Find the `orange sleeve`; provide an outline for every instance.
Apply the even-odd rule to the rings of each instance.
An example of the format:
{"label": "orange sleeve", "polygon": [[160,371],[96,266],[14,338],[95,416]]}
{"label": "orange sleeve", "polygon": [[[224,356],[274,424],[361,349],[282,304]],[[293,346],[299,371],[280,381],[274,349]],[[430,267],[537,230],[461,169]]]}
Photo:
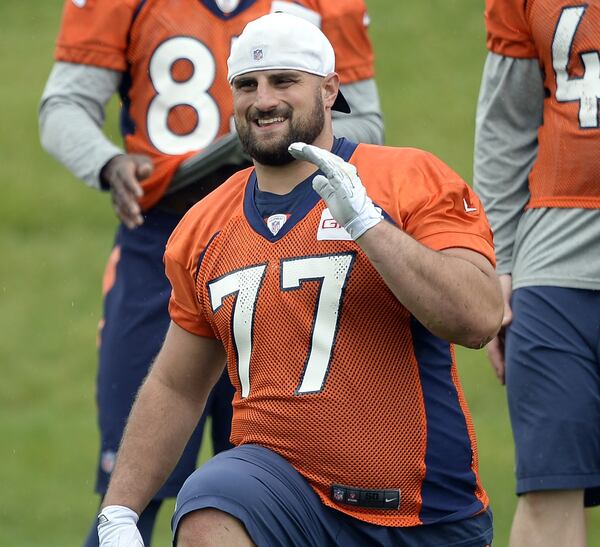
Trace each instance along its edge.
{"label": "orange sleeve", "polygon": [[190,211],[182,220],[171,235],[167,243],[164,259],[165,270],[172,287],[171,295],[169,303],[169,313],[172,320],[187,331],[200,336],[215,338],[215,333],[203,314],[201,306],[196,297],[196,275],[200,253],[194,244],[197,231],[190,226],[192,218],[197,217]]}
{"label": "orange sleeve", "polygon": [[537,51],[531,38],[526,16],[526,0],[486,0],[485,18],[487,33],[487,47],[491,52],[510,57],[521,58],[538,58]]}
{"label": "orange sleeve", "polygon": [[60,31],[58,37],[55,52],[55,60],[60,61],[90,65],[120,71],[125,71],[127,67],[126,52],[129,30],[140,0],[88,0],[80,6],[71,0],[65,0]]}
{"label": "orange sleeve", "polygon": [[412,183],[423,190],[419,192],[410,191],[410,195],[414,202],[407,204],[408,196],[400,194],[404,210],[404,230],[426,246],[436,250],[441,250],[454,247],[466,248],[483,254],[495,266],[495,257],[492,232],[481,202],[475,193],[461,177],[435,156],[423,151],[406,174]]}
{"label": "orange sleeve", "polygon": [[367,79],[374,78],[374,58],[373,49],[367,31],[367,9],[363,0],[340,0],[336,1],[326,0],[303,0],[302,3],[308,8],[320,13],[322,18],[321,25],[323,33],[328,37],[334,49],[336,57],[336,71],[340,77],[342,84],[347,84]]}
{"label": "orange sleeve", "polygon": [[[357,158],[356,164],[359,174],[365,173],[363,182],[368,182],[367,191],[372,200],[383,209],[401,229],[426,246],[435,250],[441,250],[456,247],[469,249],[484,255],[495,267],[495,256],[491,229],[481,203],[476,194],[459,175],[434,155],[421,150],[408,148],[383,148],[388,151],[383,155],[355,154]],[[357,151],[368,146],[360,144]]]}

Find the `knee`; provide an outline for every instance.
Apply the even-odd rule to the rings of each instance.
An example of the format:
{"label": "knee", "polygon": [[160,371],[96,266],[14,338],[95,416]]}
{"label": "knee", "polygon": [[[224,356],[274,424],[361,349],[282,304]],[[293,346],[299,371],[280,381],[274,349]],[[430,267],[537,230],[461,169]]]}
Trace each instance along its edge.
{"label": "knee", "polygon": [[176,535],[177,547],[240,546],[252,546],[253,544],[242,522],[227,513],[211,508],[206,508],[194,511],[185,516],[179,524]]}

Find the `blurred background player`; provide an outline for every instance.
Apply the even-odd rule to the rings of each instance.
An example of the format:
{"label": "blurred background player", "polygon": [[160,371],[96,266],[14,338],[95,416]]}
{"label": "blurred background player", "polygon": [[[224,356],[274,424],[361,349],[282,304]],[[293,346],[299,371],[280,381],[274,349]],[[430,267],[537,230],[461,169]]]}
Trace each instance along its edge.
{"label": "blurred background player", "polygon": [[493,228],[500,276],[506,301],[503,332],[487,348],[493,368],[501,381],[505,380],[515,445],[518,502],[511,532],[511,546],[563,546],[578,547],[586,545],[584,507],[600,503],[600,236],[600,133],[598,104],[600,89],[600,0],[578,3],[554,0],[487,0],[486,12],[488,56],[484,70],[478,106],[474,172],[475,186],[484,203]]}
{"label": "blurred background player", "polygon": [[[190,206],[247,163],[232,127],[231,95],[226,76],[226,61],[231,45],[247,22],[270,11],[290,11],[313,22],[327,32],[338,53],[338,68],[352,113],[336,117],[336,133],[359,141],[381,142],[383,136],[379,102],[373,75],[373,54],[366,30],[367,14],[363,0],[346,0],[334,3],[310,0],[300,2],[231,0],[186,0],[175,4],[167,1],[102,0],[77,2],[66,0],[55,55],[56,61],[44,90],[40,111],[41,144],[79,178],[93,188],[109,190],[120,224],[104,278],[104,311],[100,334],[97,397],[101,443],[96,489],[104,495],[132,400],[162,342],[169,322],[167,307],[170,291],[162,261],[164,246],[171,231]],[[195,466],[204,421],[203,417],[174,473],[142,515],[139,525],[147,545],[161,500],[174,495]],[[212,438],[215,453],[229,447],[232,388],[225,374],[214,390],[205,412],[212,416]],[[111,143],[101,131],[107,102],[118,91],[121,101],[121,130],[126,151]],[[97,545],[95,521],[85,545]]]}
{"label": "blurred background player", "polygon": [[[275,13],[249,23],[233,46],[228,63],[237,132],[255,167],[237,173],[190,210],[172,234],[165,253],[165,267],[173,288],[169,309],[172,321],[164,344],[135,402],[99,520],[101,545],[131,547],[141,544],[135,523],[139,514],[171,469],[198,419],[211,386],[221,375],[227,357],[229,375],[236,388],[232,431],[233,449],[218,454],[190,477],[178,495],[173,527],[178,546],[207,545],[311,546],[418,545],[481,547],[492,542],[492,524],[487,497],[478,478],[478,460],[472,423],[457,375],[453,343],[480,348],[498,332],[504,305],[494,266],[492,234],[477,196],[457,174],[431,154],[415,149],[374,146],[333,138],[331,110],[345,109],[330,43],[315,26],[291,15]],[[144,457],[151,446],[153,458]]]}

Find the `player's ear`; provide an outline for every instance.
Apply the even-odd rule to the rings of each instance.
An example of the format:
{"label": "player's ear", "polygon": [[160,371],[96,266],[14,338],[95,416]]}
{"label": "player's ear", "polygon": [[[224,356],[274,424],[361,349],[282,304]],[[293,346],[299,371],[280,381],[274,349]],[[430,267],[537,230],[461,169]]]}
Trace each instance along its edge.
{"label": "player's ear", "polygon": [[322,96],[324,105],[326,109],[331,110],[337,96],[340,84],[340,80],[337,73],[333,72],[323,78],[321,85]]}

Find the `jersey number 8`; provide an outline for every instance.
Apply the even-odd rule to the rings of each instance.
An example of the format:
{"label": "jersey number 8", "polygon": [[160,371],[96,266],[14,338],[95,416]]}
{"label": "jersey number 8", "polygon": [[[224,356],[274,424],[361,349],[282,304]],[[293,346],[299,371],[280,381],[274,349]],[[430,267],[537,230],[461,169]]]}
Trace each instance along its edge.
{"label": "jersey number 8", "polygon": [[[214,81],[216,70],[216,63],[209,49],[196,38],[179,36],[165,41],[154,51],[149,64],[149,75],[156,94],[150,103],[147,114],[147,124],[148,136],[154,147],[164,154],[177,155],[204,148],[216,138],[220,124],[220,115],[218,105],[208,92]],[[172,109],[180,105],[186,105],[194,109],[197,117],[197,124],[191,132],[183,135],[174,133],[168,126],[168,117]],[[183,59],[192,64],[193,74],[185,81],[178,81],[173,78],[172,69],[175,62]]]}

